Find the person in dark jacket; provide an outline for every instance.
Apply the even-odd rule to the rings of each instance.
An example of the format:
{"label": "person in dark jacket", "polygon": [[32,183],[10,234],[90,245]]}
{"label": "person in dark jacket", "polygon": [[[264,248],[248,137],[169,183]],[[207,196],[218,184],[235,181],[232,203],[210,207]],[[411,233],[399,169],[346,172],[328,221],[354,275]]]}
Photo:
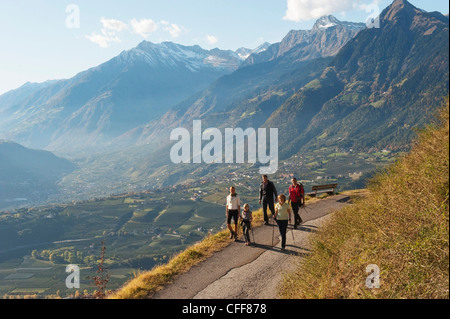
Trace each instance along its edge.
{"label": "person in dark jacket", "polygon": [[277,195],[277,191],[275,185],[269,180],[268,179],[267,175],[263,175],[263,181],[260,186],[259,203],[259,204],[263,203],[263,209],[265,225],[269,224],[268,220],[269,220],[267,212],[267,207],[268,205],[272,215],[273,217],[275,213],[274,202],[278,202]]}

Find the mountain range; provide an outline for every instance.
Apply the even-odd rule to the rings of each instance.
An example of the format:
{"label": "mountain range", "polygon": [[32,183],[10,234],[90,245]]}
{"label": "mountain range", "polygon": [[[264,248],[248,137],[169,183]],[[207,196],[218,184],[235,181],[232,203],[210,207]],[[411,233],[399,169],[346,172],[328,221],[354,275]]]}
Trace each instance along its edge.
{"label": "mountain range", "polygon": [[[216,79],[237,69],[243,60],[238,53],[216,49],[207,51],[198,46],[184,46],[169,42],[155,44],[144,40],[137,47],[127,51],[99,66],[80,73],[71,79],[35,84],[28,83],[20,88],[0,96],[0,134],[23,145],[37,148],[72,151],[81,147],[96,147],[133,128],[163,114],[172,106],[184,100],[194,93],[205,88]],[[244,54],[250,54],[253,50],[247,50]]]}
{"label": "mountain range", "polygon": [[[376,150],[407,150],[415,128],[419,128],[432,119],[435,109],[441,105],[444,97],[448,95],[449,18],[437,12],[428,13],[415,7],[405,0],[396,0],[380,14],[380,28],[364,28],[359,24],[341,23],[333,17],[320,18],[311,31],[292,31],[279,43],[272,45],[262,53],[251,55],[238,70],[217,80],[209,88],[172,108],[161,119],[133,131],[132,140],[136,140],[136,131],[140,133],[137,139],[144,144],[163,137],[168,128],[179,127],[191,128],[193,119],[200,119],[209,127],[277,127],[280,133],[280,157],[285,159],[300,153],[329,147],[331,154],[335,149]],[[321,48],[318,44],[324,36],[327,40]],[[332,39],[348,39],[346,43]]]}
{"label": "mountain range", "polygon": [[68,174],[76,169],[75,165],[66,159],[60,158],[47,151],[29,149],[10,141],[4,140],[0,140],[0,209],[21,204],[29,204],[38,203],[50,197],[56,197],[55,195],[60,193],[59,187],[55,184],[60,180],[64,174]]}
{"label": "mountain range", "polygon": [[[287,55],[296,63],[334,54],[365,25],[356,23],[343,23],[330,16],[319,20],[311,31],[291,31],[280,43],[273,45],[266,43],[253,50],[242,48],[235,52],[216,49],[207,51],[197,46],[188,47],[169,42],[157,44],[146,41],[99,66],[80,73],[72,79],[25,85],[0,97],[1,134],[6,138],[16,141],[26,146],[60,152],[69,152],[90,147],[96,149],[130,130],[157,119],[173,107],[197,93],[209,88],[215,81],[245,66],[273,60],[278,57]],[[283,69],[289,69],[290,65],[285,65]]]}
{"label": "mountain range", "polygon": [[360,31],[366,28],[365,23],[343,22],[331,15],[327,15],[318,19],[311,30],[291,30],[283,39],[280,43],[276,43],[262,52],[252,54],[244,63],[243,66],[271,61],[281,57],[289,52],[290,60],[299,61],[310,60],[316,58],[336,55],[342,47]]}
{"label": "mountain range", "polygon": [[[416,8],[406,1],[397,0],[380,14],[380,27],[363,30],[342,48],[321,76],[298,91],[268,119],[265,124],[271,126],[295,128],[289,132],[296,137],[285,139],[287,144],[283,154],[289,156],[300,150],[320,149],[324,147],[364,150],[376,149],[407,150],[415,128],[419,128],[431,120],[435,109],[441,105],[444,97],[448,95],[449,19],[438,13],[428,13]],[[283,114],[292,114],[288,119]]]}
{"label": "mountain range", "polygon": [[311,30],[291,30],[280,42],[269,46],[261,52],[256,52],[250,55],[235,72],[220,78],[214,82],[206,89],[194,95],[173,107],[158,120],[150,122],[129,132],[114,142],[126,142],[127,146],[135,140],[139,144],[147,144],[152,141],[161,139],[167,134],[167,128],[181,127],[189,127],[193,119],[201,119],[207,125],[218,127],[257,127],[265,122],[270,115],[288,98],[299,89],[318,76],[331,61],[333,56],[351,39],[367,26],[362,23],[342,22],[331,16],[326,16],[319,19]]}
{"label": "mountain range", "polygon": [[195,167],[168,170],[171,143],[168,136],[173,128],[184,127],[191,131],[193,121],[201,119],[203,127],[279,128],[279,151],[281,160],[318,150],[330,154],[340,150],[373,151],[385,149],[396,151],[407,150],[415,131],[433,118],[434,113],[448,94],[449,18],[437,12],[426,12],[415,7],[405,0],[396,0],[381,12],[379,28],[367,28],[364,23],[342,22],[332,16],[321,17],[311,30],[291,30],[279,43],[265,44],[255,50],[240,49],[235,52],[220,50],[205,50],[197,46],[188,47],[169,42],[156,44],[146,41],[99,66],[80,73],[71,79],[28,85],[0,96],[0,136],[33,148],[44,148],[80,161],[86,183],[94,161],[98,167],[113,166],[101,176],[95,175],[96,181],[105,178],[127,183],[137,175],[141,178],[156,177],[164,166],[168,175],[158,181],[164,186],[183,180]]}

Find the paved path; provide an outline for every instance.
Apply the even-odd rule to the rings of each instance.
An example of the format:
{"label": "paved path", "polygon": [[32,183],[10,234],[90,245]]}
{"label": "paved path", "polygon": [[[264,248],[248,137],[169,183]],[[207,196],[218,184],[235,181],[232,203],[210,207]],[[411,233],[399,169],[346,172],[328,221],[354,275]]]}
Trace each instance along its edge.
{"label": "paved path", "polygon": [[[211,257],[190,269],[188,272],[177,277],[174,282],[152,296],[153,299],[272,299],[277,297],[277,287],[281,281],[283,274],[294,269],[299,261],[298,256],[305,256],[310,252],[308,238],[310,234],[316,232],[322,223],[330,217],[330,213],[340,209],[349,203],[349,196],[337,195],[307,205],[306,209],[301,209],[300,214],[304,222],[296,231],[292,227],[288,228],[286,249],[282,252],[278,227],[271,225],[254,228],[255,244],[246,247],[242,238]],[[274,240],[274,246],[272,246],[272,236]]]}

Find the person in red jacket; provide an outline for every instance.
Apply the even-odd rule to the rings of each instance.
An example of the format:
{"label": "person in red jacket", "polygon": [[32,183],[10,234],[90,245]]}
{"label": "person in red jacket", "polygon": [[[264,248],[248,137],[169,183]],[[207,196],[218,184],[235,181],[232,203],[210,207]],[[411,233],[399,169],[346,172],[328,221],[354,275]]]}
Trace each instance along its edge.
{"label": "person in red jacket", "polygon": [[292,208],[295,217],[294,228],[297,229],[297,226],[302,223],[302,219],[299,213],[299,208],[306,203],[305,202],[304,189],[303,185],[298,183],[296,178],[294,176],[292,179],[292,185],[289,186],[289,202]]}

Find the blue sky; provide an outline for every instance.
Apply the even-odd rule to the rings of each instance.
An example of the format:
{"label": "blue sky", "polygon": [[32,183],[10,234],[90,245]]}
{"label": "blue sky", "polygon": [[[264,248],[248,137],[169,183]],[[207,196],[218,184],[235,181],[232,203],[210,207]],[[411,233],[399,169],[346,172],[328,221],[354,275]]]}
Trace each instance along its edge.
{"label": "blue sky", "polygon": [[[2,43],[0,53],[0,95],[27,82],[41,82],[52,79],[70,78],[79,72],[98,65],[146,40],[156,43],[170,41],[186,45],[198,44],[206,49],[218,48],[235,50],[241,47],[254,48],[266,41],[272,43],[278,42],[292,29],[310,29],[319,16],[331,13],[341,20],[363,22],[377,8],[383,11],[393,0],[198,0],[130,0],[124,1],[108,0],[1,0],[0,5],[0,30]],[[449,9],[448,2],[443,0],[410,0],[412,4],[427,11],[439,11],[447,15]]]}

